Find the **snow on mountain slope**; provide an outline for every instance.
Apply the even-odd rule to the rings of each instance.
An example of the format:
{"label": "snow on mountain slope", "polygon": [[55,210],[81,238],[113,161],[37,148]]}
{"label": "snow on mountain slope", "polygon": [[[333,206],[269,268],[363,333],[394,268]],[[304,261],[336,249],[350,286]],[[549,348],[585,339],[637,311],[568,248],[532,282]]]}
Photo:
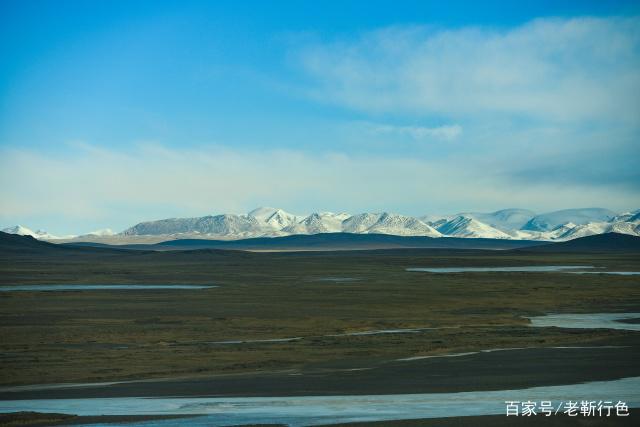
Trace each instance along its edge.
{"label": "snow on mountain slope", "polygon": [[170,218],[168,219],[142,222],[121,232],[120,234],[125,236],[142,235],[167,235],[192,232],[198,232],[195,225],[199,218]]}
{"label": "snow on mountain slope", "polygon": [[628,222],[640,222],[640,210],[636,210],[638,211],[624,213],[617,216],[613,219],[610,221],[613,222],[625,221]]}
{"label": "snow on mountain slope", "polygon": [[252,235],[255,233],[260,233],[262,230],[257,220],[251,217],[231,214],[224,214],[204,218],[197,222],[197,227],[201,233],[210,234],[221,236],[238,235]]}
{"label": "snow on mountain slope", "polygon": [[116,234],[110,229],[110,228],[106,228],[87,233],[86,236],[92,236],[101,237],[112,236]]}
{"label": "snow on mountain slope", "polygon": [[503,232],[509,236],[510,236],[510,239],[519,240],[552,240],[551,238],[546,236],[544,232],[539,232],[519,230],[508,230]]}
{"label": "snow on mountain slope", "polygon": [[570,222],[563,224],[559,225],[549,231],[543,232],[537,232],[529,231],[529,233],[538,233],[541,240],[552,240],[561,239],[563,235],[568,233],[578,225]]}
{"label": "snow on mountain slope", "polygon": [[194,233],[199,234],[222,236],[248,236],[256,233],[260,234],[264,231],[256,218],[249,216],[243,216],[231,214],[224,214],[220,215],[191,218],[176,218],[154,221],[140,223],[120,233],[125,236],[138,235],[159,235],[190,234]]}
{"label": "snow on mountain slope", "polygon": [[463,213],[458,214],[458,216],[465,216],[476,220],[489,226],[502,231],[515,230],[519,229],[522,227],[536,215],[533,211],[522,209],[510,208],[488,213],[481,213],[477,212]]}
{"label": "snow on mountain slope", "polygon": [[629,212],[625,212],[627,213],[622,213],[616,216],[609,221],[613,223],[615,222],[628,221],[632,221],[635,219],[639,219],[636,217],[637,213]]}
{"label": "snow on mountain slope", "polygon": [[60,238],[51,234],[43,230],[38,230],[34,231],[26,227],[19,225],[15,225],[17,226],[7,227],[1,231],[10,234],[14,234],[26,236],[30,236],[40,240],[54,240]]}
{"label": "snow on mountain slope", "polygon": [[295,224],[283,228],[281,231],[292,234],[310,234],[327,233],[342,232],[342,222],[351,216],[349,214],[343,213],[337,214],[329,212],[322,212],[320,213],[314,213],[305,218],[301,221]]}
{"label": "snow on mountain slope", "polygon": [[433,223],[440,222],[442,223],[450,220],[462,214],[449,215],[440,215],[428,214],[416,218],[429,225]]}
{"label": "snow on mountain slope", "polygon": [[2,232],[19,235],[36,237],[36,235],[34,231],[26,227],[19,225],[17,225],[12,227],[8,227],[2,230]]}
{"label": "snow on mountain slope", "polygon": [[603,222],[590,222],[590,223],[578,225],[568,230],[556,237],[556,239],[561,240],[566,240],[598,234],[604,233],[607,228],[610,224]]}
{"label": "snow on mountain slope", "polygon": [[375,233],[396,235],[405,236],[417,236],[442,237],[442,234],[430,226],[415,218],[397,214],[393,214],[384,212],[372,226],[367,229],[366,233]]}
{"label": "snow on mountain slope", "polygon": [[617,215],[616,213],[607,209],[599,208],[582,208],[580,209],[569,209],[551,212],[535,216],[526,223],[521,229],[532,231],[549,231],[560,225],[571,222],[579,225],[583,225],[592,222],[596,222],[609,221]]}
{"label": "snow on mountain slope", "polygon": [[[174,218],[142,222],[114,236],[110,230],[99,230],[80,237],[90,237],[165,236],[184,238],[207,238],[238,239],[252,237],[343,232],[350,233],[376,233],[405,236],[456,237],[543,240],[551,241],[564,240],[601,233],[612,232],[640,235],[640,210],[619,214],[602,208],[571,209],[532,216],[533,212],[522,209],[506,209],[488,213],[473,213],[449,216],[423,216],[424,221],[414,217],[388,213],[361,213],[353,216],[345,213],[317,212],[307,216],[298,216],[277,208],[262,207],[254,210],[245,215],[226,214],[189,218]],[[33,231],[25,227],[17,226],[3,230],[11,233],[29,235],[42,239],[53,239],[58,238],[42,231]]]}
{"label": "snow on mountain slope", "polygon": [[627,221],[596,222],[592,222],[585,224],[575,226],[557,237],[558,240],[569,240],[581,237],[612,232],[640,236],[640,219],[632,220],[633,216],[629,216]]}
{"label": "snow on mountain slope", "polygon": [[261,225],[274,230],[279,230],[297,223],[304,218],[287,212],[278,208],[259,208],[252,211],[248,214],[248,217],[252,217],[256,219],[260,225]]}
{"label": "snow on mountain slope", "polygon": [[449,219],[445,218],[440,218],[439,220],[426,222],[425,221],[421,221],[428,225],[436,229],[437,231],[437,229],[453,219],[455,216]]}
{"label": "snow on mountain slope", "polygon": [[523,240],[528,240],[551,241],[558,240],[564,234],[572,229],[577,226],[572,223],[567,223],[558,226],[551,230],[547,231],[516,230],[505,231],[512,239]]}
{"label": "snow on mountain slope", "polygon": [[141,222],[121,232],[120,234],[125,236],[144,235],[166,235],[182,233],[195,232],[195,223],[200,218],[170,218],[168,219]]}
{"label": "snow on mountain slope", "polygon": [[473,218],[462,216],[458,216],[455,218],[446,222],[438,227],[436,231],[448,236],[475,238],[486,238],[507,239],[511,238],[511,236],[495,228],[481,222]]}
{"label": "snow on mountain slope", "polygon": [[278,210],[265,221],[266,225],[279,230],[287,226],[294,224],[298,222],[298,217],[294,215],[285,212],[281,210]]}
{"label": "snow on mountain slope", "polygon": [[266,207],[259,207],[249,212],[247,215],[253,217],[259,221],[264,222],[271,216],[279,210],[278,208]]}
{"label": "snow on mountain slope", "polygon": [[640,236],[640,223],[636,222],[619,222],[611,224],[607,227],[606,232],[613,232],[622,234],[626,234]]}
{"label": "snow on mountain slope", "polygon": [[344,220],[342,224],[342,229],[344,232],[355,233],[364,233],[378,221],[383,214],[377,213],[362,213],[360,214],[354,215]]}

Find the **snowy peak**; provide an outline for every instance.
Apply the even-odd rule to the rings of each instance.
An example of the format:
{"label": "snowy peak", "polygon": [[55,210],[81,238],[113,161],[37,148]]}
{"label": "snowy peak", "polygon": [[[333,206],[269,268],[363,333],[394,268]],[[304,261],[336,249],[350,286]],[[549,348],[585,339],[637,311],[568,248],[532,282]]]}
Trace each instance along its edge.
{"label": "snowy peak", "polygon": [[342,224],[343,232],[356,233],[371,233],[386,234],[408,236],[418,236],[441,237],[441,234],[431,226],[416,218],[392,213],[385,212],[383,213],[363,213],[352,216],[344,220]]}
{"label": "snowy peak", "polygon": [[2,232],[19,235],[26,236],[30,236],[34,237],[36,236],[35,232],[28,228],[21,225],[15,225],[17,226],[8,227],[2,230]]}
{"label": "snowy peak", "polygon": [[344,213],[336,214],[329,212],[322,212],[320,213],[313,213],[298,223],[284,228],[282,231],[293,234],[310,234],[327,233],[342,232],[342,222],[350,216]]}
{"label": "snowy peak", "polygon": [[444,235],[459,237],[476,238],[486,238],[509,239],[511,236],[497,229],[470,217],[458,216],[457,217],[440,225],[437,230]]}
{"label": "snowy peak", "polygon": [[624,219],[621,219],[621,220],[634,223],[640,223],[640,211],[636,211],[634,212],[628,213],[629,216]]}
{"label": "snowy peak", "polygon": [[576,226],[567,230],[556,238],[559,240],[569,240],[582,237],[613,232],[622,234],[626,234],[640,236],[640,222],[619,221],[603,222],[592,222]]}
{"label": "snowy peak", "polygon": [[140,223],[120,233],[127,236],[140,235],[165,235],[188,234],[197,234],[221,236],[240,236],[244,237],[253,233],[260,233],[262,229],[257,219],[253,217],[229,214],[192,218],[174,218]]}
{"label": "snowy peak", "polygon": [[353,233],[364,233],[376,223],[377,223],[380,218],[383,214],[375,213],[362,213],[360,214],[354,215],[344,220],[342,224],[342,228],[344,232]]}
{"label": "snowy peak", "polygon": [[[268,237],[301,234],[334,233],[340,232],[362,234],[371,233],[407,236],[512,239],[555,241],[567,240],[591,235],[613,232],[640,236],[640,210],[618,214],[602,208],[569,209],[536,215],[531,211],[520,209],[507,209],[486,213],[477,212],[447,216],[424,216],[419,218],[386,212],[380,213],[365,212],[354,215],[346,213],[316,212],[306,216],[292,214],[280,208],[260,207],[245,215],[223,214],[189,218],[171,218],[139,223],[116,235],[109,229],[93,231],[78,238],[120,241],[130,236],[160,236],[170,238],[241,239],[253,237]],[[19,225],[3,229],[7,233],[26,235],[45,240],[62,239],[41,230],[36,231]],[[67,240],[75,236],[64,236]]]}
{"label": "snowy peak", "polygon": [[224,214],[222,215],[210,216],[202,218],[196,221],[195,227],[198,232],[202,234],[208,234],[221,236],[240,235],[244,235],[260,231],[260,225],[256,219],[252,217],[229,214]]}
{"label": "snowy peak", "polygon": [[161,220],[141,222],[125,230],[121,233],[123,236],[150,235],[168,235],[191,232],[197,232],[195,229],[195,225],[197,218],[171,218]]}
{"label": "snowy peak", "polygon": [[263,222],[265,221],[277,211],[281,209],[266,207],[259,207],[249,212],[247,215],[256,219]]}
{"label": "snowy peak", "polygon": [[637,221],[633,222],[619,222],[611,224],[607,227],[605,232],[613,232],[622,234],[626,234],[640,236],[640,222]]}
{"label": "snowy peak", "polygon": [[601,208],[583,208],[579,209],[569,209],[551,212],[539,215],[532,218],[520,228],[523,230],[538,231],[549,231],[560,225],[571,222],[579,225],[583,225],[592,222],[598,222],[609,221],[616,217],[616,213],[607,209]]}
{"label": "snowy peak", "polygon": [[265,224],[275,229],[281,229],[288,226],[297,223],[297,217],[282,210],[278,209],[267,219],[266,218]]}
{"label": "snowy peak", "polygon": [[267,208],[258,208],[258,209],[251,211],[247,216],[251,218],[255,218],[260,224],[274,230],[280,230],[288,226],[296,224],[299,220],[298,216],[287,212],[281,209]]}
{"label": "snowy peak", "polygon": [[367,233],[373,233],[388,234],[404,236],[418,236],[439,237],[443,236],[438,231],[416,218],[397,214],[393,214],[385,212],[381,214],[377,221],[372,226],[367,229]]}
{"label": "snowy peak", "polygon": [[522,227],[536,215],[533,211],[522,209],[509,208],[489,213],[463,213],[458,215],[472,218],[499,230],[505,231],[512,230],[516,230]]}
{"label": "snowy peak", "polygon": [[49,240],[58,239],[59,237],[52,235],[47,232],[43,230],[37,229],[39,230],[34,231],[27,227],[20,225],[15,225],[17,226],[7,227],[1,231],[9,234],[13,234],[25,236],[30,236],[40,240]]}

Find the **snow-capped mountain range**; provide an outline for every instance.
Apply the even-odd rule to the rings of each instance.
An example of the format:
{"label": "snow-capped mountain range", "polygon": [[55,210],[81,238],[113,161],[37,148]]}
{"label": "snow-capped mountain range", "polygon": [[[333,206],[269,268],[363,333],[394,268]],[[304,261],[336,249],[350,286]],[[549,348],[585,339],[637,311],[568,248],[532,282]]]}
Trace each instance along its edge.
{"label": "snow-capped mountain range", "polygon": [[230,214],[213,215],[191,218],[173,218],[139,223],[117,234],[108,229],[100,230],[78,236],[58,237],[41,230],[35,231],[22,226],[15,226],[1,230],[7,233],[29,235],[41,240],[72,239],[76,240],[102,238],[117,239],[143,236],[166,237],[166,239],[185,238],[238,239],[254,237],[270,237],[302,234],[335,233],[339,232],[363,234],[385,234],[405,236],[452,237],[560,241],[609,232],[614,232],[640,236],[640,210],[623,213],[618,213],[602,208],[569,209],[540,214],[525,209],[506,209],[488,213],[466,212],[448,216],[427,215],[420,218],[385,212],[381,213],[362,213],[353,215],[345,213],[318,212],[307,215],[296,215],[277,208],[261,207],[244,215]]}
{"label": "snow-capped mountain range", "polygon": [[11,234],[15,234],[25,236],[30,236],[40,240],[55,240],[70,239],[92,237],[107,237],[117,235],[112,230],[107,228],[80,235],[72,235],[58,236],[39,229],[35,231],[27,227],[20,225],[15,225],[17,226],[8,227],[0,231]]}

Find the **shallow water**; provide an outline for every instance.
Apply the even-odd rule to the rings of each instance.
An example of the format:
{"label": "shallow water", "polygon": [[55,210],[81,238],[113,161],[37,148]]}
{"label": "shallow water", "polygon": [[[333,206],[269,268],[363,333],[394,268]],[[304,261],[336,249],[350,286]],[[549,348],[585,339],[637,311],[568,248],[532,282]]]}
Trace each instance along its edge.
{"label": "shallow water", "polygon": [[419,267],[411,268],[407,268],[406,271],[411,272],[448,273],[480,272],[563,272],[567,270],[587,269],[596,268],[592,266],[518,266],[514,267],[458,267],[436,268],[425,268]]}
{"label": "shallow water", "polygon": [[622,275],[629,275],[631,276],[636,275],[640,275],[640,272],[632,271],[569,271],[569,273],[578,274],[601,274]]}
{"label": "shallow water", "polygon": [[636,331],[640,331],[640,324],[626,323],[618,321],[620,320],[640,318],[640,313],[583,313],[581,314],[549,314],[544,316],[528,317],[533,327],[555,327],[581,329],[614,329]]}
{"label": "shallow water", "polygon": [[428,327],[416,328],[394,329],[369,330],[336,334],[318,335],[277,338],[253,339],[237,339],[216,341],[202,342],[202,344],[219,345],[259,344],[279,343],[292,342],[322,337],[333,337],[367,336],[374,335],[397,334],[420,333],[431,330],[450,329],[459,329],[461,326],[442,326],[440,327]]}
{"label": "shallow water", "polygon": [[549,347],[520,347],[504,348],[484,349],[476,351],[463,352],[459,353],[448,353],[435,355],[415,356],[405,358],[395,359],[400,362],[436,358],[461,357],[485,353],[489,353],[507,351],[513,351],[533,349],[574,349],[578,350],[583,349],[598,349],[609,348],[614,349],[619,348],[623,348],[626,346],[553,346]]}
{"label": "shallow water", "polygon": [[202,289],[214,288],[219,287],[214,285],[188,285],[166,284],[152,284],[148,285],[128,284],[42,284],[40,285],[14,285],[0,286],[0,292],[19,291],[72,291],[95,290],[156,290],[160,289],[165,290],[179,290]]}
{"label": "shallow water", "polygon": [[452,329],[459,329],[461,326],[443,326],[439,327],[431,327],[409,328],[390,329],[372,330],[361,331],[336,334],[323,335],[323,337],[337,337],[360,336],[378,335],[391,334],[398,334],[415,333],[419,333],[431,330]]}
{"label": "shallow water", "polygon": [[326,337],[334,337],[357,336],[380,335],[383,334],[396,334],[415,333],[419,333],[425,330],[434,328],[408,328],[406,329],[393,329],[377,330],[373,330],[354,332],[338,334],[324,335]]}
{"label": "shallow water", "polygon": [[222,345],[231,344],[240,344],[263,343],[276,343],[291,342],[301,340],[305,337],[291,337],[289,338],[283,338],[261,339],[235,340],[219,341],[214,341],[205,343],[208,344],[218,344]]}
{"label": "shallow water", "polygon": [[[640,407],[640,376],[618,380],[569,385],[540,387],[514,390],[449,393],[352,396],[268,397],[238,398],[126,398],[64,399],[17,401],[0,401],[0,412],[29,411],[73,413],[79,415],[128,415],[203,414],[207,415],[189,419],[188,425],[199,426],[219,426],[258,423],[282,423],[294,427],[343,422],[374,421],[401,419],[501,414],[505,414],[505,401],[552,401],[557,408],[562,402],[587,400],[625,402],[631,407]],[[185,425],[185,419],[179,420],[158,420],[126,425],[169,427]]]}

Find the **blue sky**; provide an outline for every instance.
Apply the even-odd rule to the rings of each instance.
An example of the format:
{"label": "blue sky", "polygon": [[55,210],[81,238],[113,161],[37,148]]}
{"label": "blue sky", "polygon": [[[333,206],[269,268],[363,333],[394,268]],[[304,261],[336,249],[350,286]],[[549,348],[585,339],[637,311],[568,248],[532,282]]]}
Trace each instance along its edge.
{"label": "blue sky", "polygon": [[0,225],[22,224],[60,234],[110,227],[119,230],[142,220],[230,212],[241,213],[260,205],[273,205],[298,213],[325,210],[357,212],[386,210],[413,215],[519,207],[540,211],[583,206],[602,206],[621,211],[640,207],[640,105],[640,6],[634,1],[438,2],[226,2],[164,1],[105,2],[3,1],[0,9]]}

